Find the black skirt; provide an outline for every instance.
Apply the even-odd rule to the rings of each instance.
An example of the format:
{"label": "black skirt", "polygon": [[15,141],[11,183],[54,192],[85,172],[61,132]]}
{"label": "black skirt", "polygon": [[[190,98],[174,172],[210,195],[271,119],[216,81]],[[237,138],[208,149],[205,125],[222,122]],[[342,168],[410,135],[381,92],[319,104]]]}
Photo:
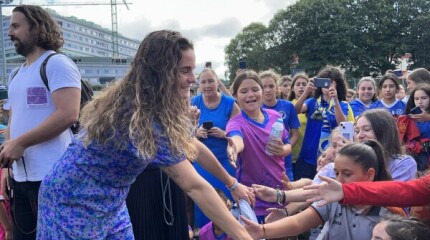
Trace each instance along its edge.
{"label": "black skirt", "polygon": [[[188,226],[185,203],[185,194],[177,185],[164,174],[161,177],[161,172],[160,168],[149,166],[136,178],[136,181],[132,184],[128,195],[126,201],[127,206],[133,227],[134,236],[136,240],[185,240],[189,239],[188,234]],[[168,186],[169,182],[170,188]]]}

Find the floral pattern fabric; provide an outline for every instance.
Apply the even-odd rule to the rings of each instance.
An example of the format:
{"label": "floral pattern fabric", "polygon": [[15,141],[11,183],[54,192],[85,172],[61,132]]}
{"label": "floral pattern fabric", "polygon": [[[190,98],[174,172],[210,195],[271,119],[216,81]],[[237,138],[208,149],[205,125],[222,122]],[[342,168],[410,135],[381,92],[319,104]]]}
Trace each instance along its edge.
{"label": "floral pattern fabric", "polygon": [[56,163],[51,171],[42,182],[39,193],[39,202],[37,239],[134,239],[131,224],[125,202],[131,184],[140,173],[151,163],[161,167],[173,165],[185,159],[185,155],[175,156],[169,149],[170,142],[166,136],[162,134],[159,127],[155,127],[155,140],[158,147],[157,154],[154,159],[146,159],[139,155],[138,151],[131,142],[123,149],[118,150],[112,142],[102,145],[94,142],[85,147],[79,139],[74,139],[62,158]]}

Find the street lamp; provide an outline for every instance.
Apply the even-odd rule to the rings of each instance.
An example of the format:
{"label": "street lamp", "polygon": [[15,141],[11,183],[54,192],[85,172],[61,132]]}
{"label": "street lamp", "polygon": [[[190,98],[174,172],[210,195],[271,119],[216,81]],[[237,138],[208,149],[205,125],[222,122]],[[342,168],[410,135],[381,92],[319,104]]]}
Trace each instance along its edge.
{"label": "street lamp", "polygon": [[2,83],[5,84],[7,83],[7,79],[6,81],[7,76],[6,63],[5,49],[4,32],[3,19],[2,8],[3,4],[8,4],[12,2],[14,0],[0,0],[0,34],[1,32],[0,40],[1,44],[2,54],[1,59],[2,57]]}

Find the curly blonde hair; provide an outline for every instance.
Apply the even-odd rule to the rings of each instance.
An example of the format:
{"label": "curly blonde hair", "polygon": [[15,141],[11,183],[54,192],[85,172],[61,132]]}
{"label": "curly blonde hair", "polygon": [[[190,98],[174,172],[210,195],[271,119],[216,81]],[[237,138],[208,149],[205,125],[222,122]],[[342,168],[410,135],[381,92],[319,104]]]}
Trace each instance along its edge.
{"label": "curly blonde hair", "polygon": [[87,146],[91,141],[96,141],[101,144],[105,144],[110,141],[114,142],[114,146],[119,149],[124,149],[130,141],[143,157],[152,159],[156,156],[157,148],[153,123],[160,124],[162,133],[170,140],[170,149],[177,157],[185,154],[190,159],[195,159],[196,151],[192,141],[192,137],[190,133],[191,123],[188,114],[189,106],[188,101],[184,100],[179,90],[181,86],[179,80],[179,64],[182,58],[182,52],[193,48],[193,44],[178,32],[167,30],[162,30],[149,33],[141,43],[130,69],[126,76],[116,84],[107,89],[83,108],[81,118],[81,124],[88,134],[84,135],[84,142]]}

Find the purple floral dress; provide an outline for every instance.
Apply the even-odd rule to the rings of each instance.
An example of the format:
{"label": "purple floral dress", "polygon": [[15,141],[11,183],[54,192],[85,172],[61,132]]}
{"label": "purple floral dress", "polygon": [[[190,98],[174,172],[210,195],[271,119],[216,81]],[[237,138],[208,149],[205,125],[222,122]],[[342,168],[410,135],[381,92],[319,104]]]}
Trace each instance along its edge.
{"label": "purple floral dress", "polygon": [[102,145],[93,142],[85,148],[80,140],[74,139],[62,158],[56,163],[51,171],[42,182],[39,193],[39,201],[37,235],[37,239],[134,239],[131,224],[125,202],[130,186],[135,179],[146,167],[150,163],[161,167],[175,164],[185,159],[184,155],[174,157],[169,148],[170,143],[166,136],[162,135],[159,127],[155,127],[155,140],[158,147],[157,156],[153,159],[145,159],[140,156],[133,144],[129,143],[126,148],[119,150],[114,148],[113,143]]}

